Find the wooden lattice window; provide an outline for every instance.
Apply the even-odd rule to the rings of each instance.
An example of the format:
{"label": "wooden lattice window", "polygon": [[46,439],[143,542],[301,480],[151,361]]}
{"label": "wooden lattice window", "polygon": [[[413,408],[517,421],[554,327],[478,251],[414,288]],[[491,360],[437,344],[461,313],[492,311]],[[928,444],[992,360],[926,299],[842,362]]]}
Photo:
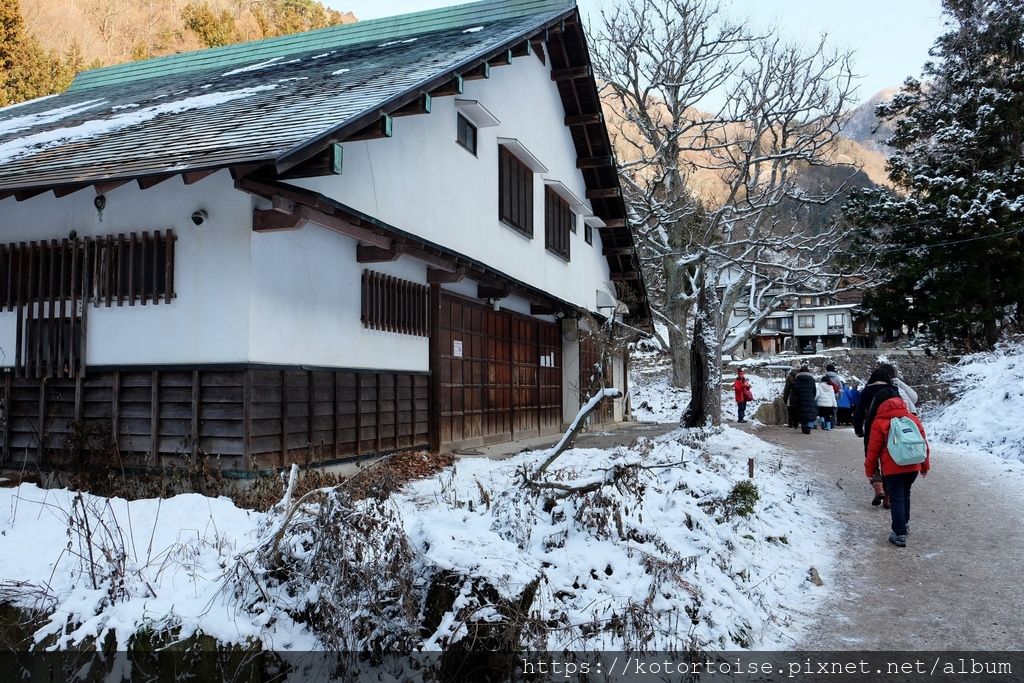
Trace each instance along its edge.
{"label": "wooden lattice window", "polygon": [[169,303],[174,297],[174,233],[146,232],[37,242],[0,244],[0,307],[17,312],[15,375],[33,377],[75,377],[84,371],[88,304],[99,306]]}
{"label": "wooden lattice window", "polygon": [[362,277],[361,318],[364,327],[388,332],[429,337],[429,308],[430,292],[429,287],[414,282],[364,269]]}
{"label": "wooden lattice window", "polygon": [[533,171],[505,146],[499,146],[499,216],[500,220],[526,235],[532,237],[534,233],[533,216]]}
{"label": "wooden lattice window", "polygon": [[570,260],[570,233],[576,218],[571,210],[568,202],[548,186],[545,191],[545,244],[547,249],[567,260]]}

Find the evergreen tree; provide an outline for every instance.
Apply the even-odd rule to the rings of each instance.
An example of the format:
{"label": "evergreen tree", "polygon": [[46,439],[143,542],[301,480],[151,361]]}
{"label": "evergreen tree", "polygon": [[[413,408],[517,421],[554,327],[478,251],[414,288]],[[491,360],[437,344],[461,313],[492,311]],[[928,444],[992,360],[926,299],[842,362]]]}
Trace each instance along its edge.
{"label": "evergreen tree", "polygon": [[68,87],[82,61],[78,46],[74,44],[65,59],[44,50],[36,41],[26,34],[18,0],[0,0],[0,106],[6,106],[10,104],[59,92]]}
{"label": "evergreen tree", "polygon": [[941,340],[980,349],[993,346],[1003,327],[1024,315],[1024,129],[1024,0],[943,0],[952,30],[938,38],[923,69],[924,80],[908,79],[893,101],[877,108],[879,119],[895,122],[895,133],[887,143],[896,150],[887,167],[896,192],[880,189],[857,192],[847,206],[848,214],[860,227],[867,244],[889,273],[889,280],[867,296],[866,302],[887,325],[925,326]]}

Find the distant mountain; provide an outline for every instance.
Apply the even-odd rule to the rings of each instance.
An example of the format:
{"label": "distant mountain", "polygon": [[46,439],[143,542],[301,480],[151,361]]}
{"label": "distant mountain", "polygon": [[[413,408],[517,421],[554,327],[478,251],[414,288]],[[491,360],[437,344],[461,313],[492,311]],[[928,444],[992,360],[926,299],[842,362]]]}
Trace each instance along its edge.
{"label": "distant mountain", "polygon": [[875,110],[878,105],[890,101],[899,91],[898,87],[883,89],[861,104],[850,112],[843,132],[844,136],[859,143],[865,147],[882,153],[888,157],[892,150],[883,143],[893,134],[893,125],[889,122],[881,122],[875,115]]}

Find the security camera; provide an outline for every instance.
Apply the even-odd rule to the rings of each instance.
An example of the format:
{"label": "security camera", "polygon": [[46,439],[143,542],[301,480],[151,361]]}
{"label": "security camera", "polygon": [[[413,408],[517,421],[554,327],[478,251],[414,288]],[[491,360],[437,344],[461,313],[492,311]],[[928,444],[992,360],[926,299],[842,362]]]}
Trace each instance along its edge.
{"label": "security camera", "polygon": [[105,207],[106,203],[106,199],[104,195],[97,195],[94,199],[94,206],[98,211],[102,211]]}
{"label": "security camera", "polygon": [[191,214],[191,219],[195,226],[201,226],[208,218],[208,213],[204,210],[197,210]]}

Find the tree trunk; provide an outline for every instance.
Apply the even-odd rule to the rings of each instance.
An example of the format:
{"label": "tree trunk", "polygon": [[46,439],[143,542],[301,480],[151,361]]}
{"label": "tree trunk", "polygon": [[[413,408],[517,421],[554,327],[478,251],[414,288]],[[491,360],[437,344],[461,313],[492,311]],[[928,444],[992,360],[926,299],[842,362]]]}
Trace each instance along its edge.
{"label": "tree trunk", "polygon": [[686,269],[678,264],[677,257],[670,256],[663,259],[666,304],[664,309],[666,315],[674,325],[668,327],[670,352],[672,367],[671,379],[672,385],[678,388],[687,388],[691,383],[690,341],[687,334],[687,327],[690,315],[691,303],[686,291]]}
{"label": "tree trunk", "polygon": [[719,336],[719,304],[715,285],[717,273],[709,273],[706,267],[700,275],[691,356],[691,399],[683,418],[683,424],[688,428],[714,426],[721,424],[721,342]]}

